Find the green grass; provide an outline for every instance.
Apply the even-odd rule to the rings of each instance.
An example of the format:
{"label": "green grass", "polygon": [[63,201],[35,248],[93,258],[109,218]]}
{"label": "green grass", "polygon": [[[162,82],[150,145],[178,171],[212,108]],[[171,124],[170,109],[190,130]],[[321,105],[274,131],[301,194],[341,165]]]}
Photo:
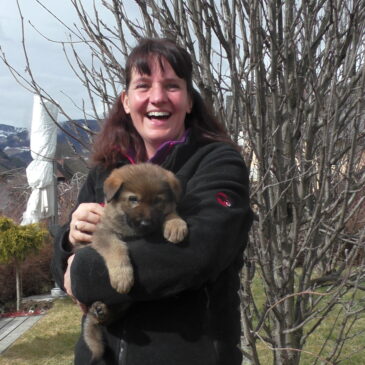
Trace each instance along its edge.
{"label": "green grass", "polygon": [[[338,304],[335,309],[320,326],[317,331],[313,333],[304,349],[317,355],[320,351],[325,339],[328,337],[328,341],[321,355],[322,359],[331,353],[339,337],[339,326],[344,318],[344,308]],[[341,360],[341,365],[364,365],[365,349],[364,350],[365,342],[365,315],[363,312],[358,318],[354,319],[353,323],[350,322],[345,326],[348,331],[349,338],[344,345],[339,360]],[[303,353],[301,361],[301,365],[313,365],[313,355]],[[317,364],[322,364],[319,360]]]}
{"label": "green grass", "polygon": [[79,336],[80,331],[81,311],[69,298],[57,300],[52,308],[48,311],[46,315],[37,322],[32,328],[24,334],[9,348],[4,353],[0,355],[0,365],[69,365],[73,364],[73,352],[75,344]]}
{"label": "green grass", "polygon": [[[343,318],[343,312],[339,305],[335,309],[309,338],[304,348],[301,356],[300,365],[313,365],[319,353],[321,352],[320,357],[317,362],[318,365],[331,364],[320,360],[327,357],[335,346],[338,339],[338,327],[333,330],[333,324],[336,323],[336,317],[339,311],[341,313],[339,317],[341,321]],[[365,316],[363,313],[362,316],[356,320],[354,324],[351,328],[351,333],[356,334],[355,336],[346,341],[339,358],[341,365],[365,365],[365,348],[364,350],[365,342]],[[262,342],[258,341],[257,346],[260,360],[262,365],[272,364],[273,358],[272,350]],[[330,337],[322,353],[321,349],[327,337]]]}
{"label": "green grass", "polygon": [[[0,356],[0,365],[73,365],[73,353],[75,344],[78,339],[80,331],[81,311],[70,299],[61,299],[56,301],[54,305],[47,314]],[[335,310],[321,325],[309,339],[304,349],[312,354],[302,353],[300,365],[313,365],[316,356],[319,352],[324,340],[330,333],[338,312],[340,311],[339,319],[343,319],[343,306],[338,305]],[[365,344],[365,332],[347,340],[340,357],[342,365],[363,365],[365,356],[363,348]],[[258,348],[260,360],[263,365],[272,364],[272,351],[265,346],[262,342],[258,341]],[[365,314],[363,313],[356,320],[351,330],[352,333],[358,333],[365,330]],[[259,282],[255,277],[254,294],[255,298],[259,300],[261,305],[264,303],[264,293]],[[330,336],[330,340],[320,357],[326,357],[338,338],[338,334],[334,331]],[[361,307],[363,298],[359,297],[357,304]],[[323,362],[318,361],[317,365],[323,365]]]}
{"label": "green grass", "polygon": [[[313,365],[317,361],[317,365],[329,364],[329,362],[321,361],[331,354],[336,345],[340,335],[340,325],[348,313],[359,311],[364,308],[365,297],[364,292],[358,291],[354,297],[352,306],[348,307],[346,303],[350,302],[354,292],[350,290],[348,293],[343,296],[340,303],[336,305],[317,329],[309,337],[305,345],[301,356],[300,365]],[[348,338],[343,347],[337,363],[343,365],[365,365],[365,312],[360,312],[356,316],[351,316],[346,326]],[[262,310],[265,300],[264,289],[261,276],[257,272],[253,281],[252,292],[259,309]],[[270,348],[270,345],[258,340],[257,345],[258,354],[262,365],[273,364],[273,352]],[[305,331],[308,331],[316,320],[315,318],[305,326]],[[324,297],[320,307],[322,308],[327,305],[329,298]],[[263,336],[267,334],[261,329],[260,334]],[[323,349],[321,347],[326,343]]]}

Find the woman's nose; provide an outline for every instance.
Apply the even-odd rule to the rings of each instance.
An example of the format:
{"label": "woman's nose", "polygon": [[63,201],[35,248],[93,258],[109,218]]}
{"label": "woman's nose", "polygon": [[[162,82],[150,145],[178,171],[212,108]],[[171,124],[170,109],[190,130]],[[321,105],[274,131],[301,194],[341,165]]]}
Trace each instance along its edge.
{"label": "woman's nose", "polygon": [[157,104],[165,102],[167,100],[167,96],[166,91],[162,85],[154,85],[151,89],[150,95],[150,99],[151,103]]}

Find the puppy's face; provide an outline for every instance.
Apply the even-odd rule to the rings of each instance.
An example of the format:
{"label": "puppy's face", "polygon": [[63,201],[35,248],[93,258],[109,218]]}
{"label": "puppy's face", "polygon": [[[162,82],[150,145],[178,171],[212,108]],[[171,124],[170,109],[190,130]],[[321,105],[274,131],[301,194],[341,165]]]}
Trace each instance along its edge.
{"label": "puppy's face", "polygon": [[176,202],[180,193],[180,186],[178,181],[172,173],[158,166],[150,164],[140,164],[136,165],[128,165],[118,169],[114,170],[105,182],[104,189],[108,203],[113,205],[114,209],[120,214],[124,216],[129,227],[135,231],[137,235],[145,235],[161,228],[166,216],[174,211],[176,207]]}
{"label": "puppy's face", "polygon": [[173,211],[174,205],[172,199],[172,195],[167,187],[162,184],[154,187],[148,186],[148,191],[144,190],[140,191],[127,186],[121,188],[122,190],[120,196],[119,206],[123,211],[125,213],[128,225],[134,229],[139,234],[143,235],[151,232],[162,226],[165,216]]}

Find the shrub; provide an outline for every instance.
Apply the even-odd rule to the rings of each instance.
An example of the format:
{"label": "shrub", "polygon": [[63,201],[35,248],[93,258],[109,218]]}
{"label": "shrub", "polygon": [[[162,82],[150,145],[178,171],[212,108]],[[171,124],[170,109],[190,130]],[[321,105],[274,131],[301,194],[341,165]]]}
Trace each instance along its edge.
{"label": "shrub", "polygon": [[[22,287],[23,296],[27,297],[28,296],[50,293],[50,292],[54,285],[50,269],[50,263],[52,255],[53,247],[51,243],[46,243],[39,252],[30,254],[21,265],[21,269],[23,274]],[[11,302],[14,302],[16,298],[16,294],[14,290],[16,284],[15,281],[15,270],[13,264],[0,264],[0,302],[4,303],[8,303],[5,309],[12,305]]]}
{"label": "shrub", "polygon": [[32,224],[21,226],[16,224],[12,219],[5,217],[0,217],[0,262],[13,264],[15,269],[17,301],[17,311],[20,307],[20,300],[22,292],[21,283],[22,283],[21,274],[21,265],[30,253],[39,251],[44,243],[47,232],[40,224]]}

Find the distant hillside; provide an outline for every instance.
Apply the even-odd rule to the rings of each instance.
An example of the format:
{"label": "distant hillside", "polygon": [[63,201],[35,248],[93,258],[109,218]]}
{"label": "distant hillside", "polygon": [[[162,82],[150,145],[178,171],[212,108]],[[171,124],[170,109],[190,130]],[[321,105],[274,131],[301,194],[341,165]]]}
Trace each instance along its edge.
{"label": "distant hillside", "polygon": [[26,128],[19,128],[3,124],[0,124],[0,172],[17,168],[26,166],[29,162],[31,158],[29,151],[29,141],[28,132]]}
{"label": "distant hillside", "polygon": [[[63,165],[68,165],[69,174],[71,174],[78,170],[85,171],[85,163],[81,164],[75,161],[81,160],[78,156],[85,157],[88,155],[88,147],[91,143],[91,134],[87,130],[94,132],[99,131],[99,126],[96,120],[76,120],[72,122],[70,121],[61,122],[62,130],[58,129],[56,158],[63,161]],[[32,159],[29,149],[30,145],[29,132],[26,128],[19,128],[3,124],[0,124],[0,172],[22,167],[26,167]],[[72,138],[70,135],[75,136],[76,139]],[[77,127],[78,124],[83,127]]]}
{"label": "distant hillside", "polygon": [[[93,132],[97,132],[99,129],[99,123],[95,120],[76,120],[72,122],[62,122],[61,125],[64,130],[59,129],[57,141],[58,145],[62,145],[66,143],[71,144],[74,148],[76,153],[84,154],[88,152],[88,147],[92,144],[91,138]],[[77,137],[73,139],[71,136]]]}

